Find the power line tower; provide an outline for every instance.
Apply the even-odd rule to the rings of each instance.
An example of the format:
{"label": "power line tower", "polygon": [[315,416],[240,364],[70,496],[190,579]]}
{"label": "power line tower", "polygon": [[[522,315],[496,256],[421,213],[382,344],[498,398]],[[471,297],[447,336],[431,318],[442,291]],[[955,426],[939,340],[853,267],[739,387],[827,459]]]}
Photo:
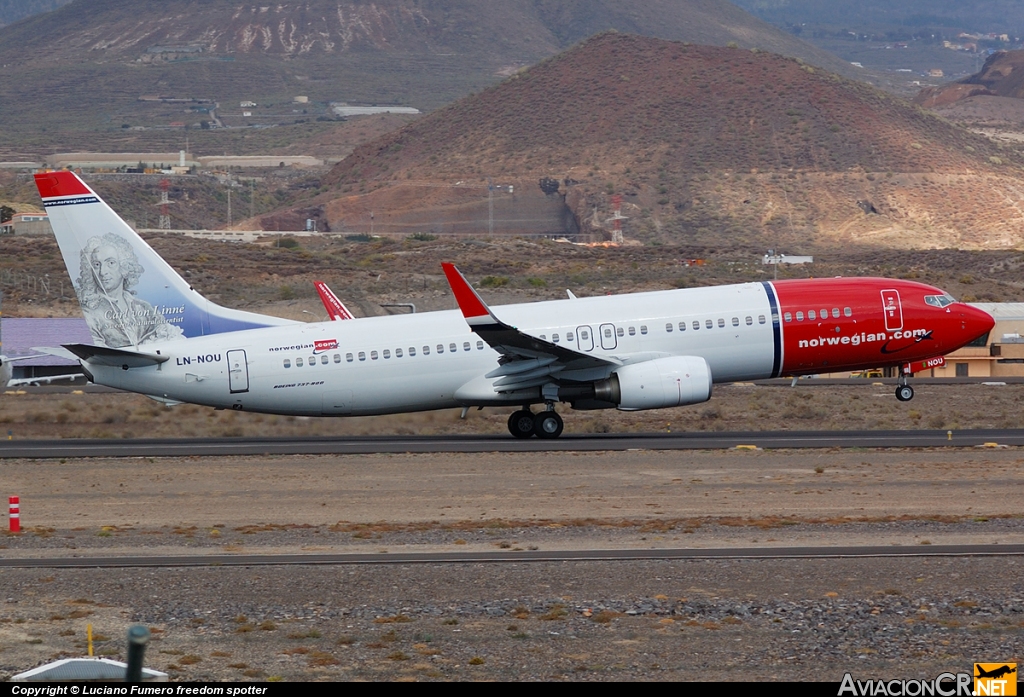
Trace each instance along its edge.
{"label": "power line tower", "polygon": [[629,218],[622,215],[621,211],[622,201],[622,196],[618,194],[612,196],[613,216],[607,220],[613,223],[611,243],[616,244],[622,244],[624,241],[621,224],[621,221]]}
{"label": "power line tower", "polygon": [[161,192],[160,211],[158,229],[167,230],[171,230],[171,222],[169,212],[169,206],[171,202],[169,199],[169,180],[163,179],[160,183]]}

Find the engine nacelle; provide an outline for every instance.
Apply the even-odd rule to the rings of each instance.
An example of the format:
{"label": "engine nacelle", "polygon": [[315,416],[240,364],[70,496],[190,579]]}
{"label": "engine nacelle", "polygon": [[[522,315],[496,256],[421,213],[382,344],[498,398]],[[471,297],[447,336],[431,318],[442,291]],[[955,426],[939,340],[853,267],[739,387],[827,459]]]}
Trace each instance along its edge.
{"label": "engine nacelle", "polygon": [[712,388],[712,376],[707,362],[700,356],[679,356],[662,358],[624,366],[616,370],[610,378],[595,384],[595,399],[616,404],[618,409],[629,411],[672,407],[700,403],[710,399]]}

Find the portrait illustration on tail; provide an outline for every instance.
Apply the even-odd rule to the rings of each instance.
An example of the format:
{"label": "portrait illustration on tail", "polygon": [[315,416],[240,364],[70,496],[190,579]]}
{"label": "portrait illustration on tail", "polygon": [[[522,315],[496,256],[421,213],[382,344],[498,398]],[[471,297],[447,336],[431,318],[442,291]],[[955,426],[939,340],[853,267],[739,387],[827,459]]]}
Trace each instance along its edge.
{"label": "portrait illustration on tail", "polygon": [[135,288],[144,272],[133,249],[127,240],[113,232],[91,237],[81,251],[81,263],[79,277],[76,284],[76,292],[95,342],[113,348],[117,348],[180,338],[183,334],[182,329],[172,324],[153,306],[136,296]]}

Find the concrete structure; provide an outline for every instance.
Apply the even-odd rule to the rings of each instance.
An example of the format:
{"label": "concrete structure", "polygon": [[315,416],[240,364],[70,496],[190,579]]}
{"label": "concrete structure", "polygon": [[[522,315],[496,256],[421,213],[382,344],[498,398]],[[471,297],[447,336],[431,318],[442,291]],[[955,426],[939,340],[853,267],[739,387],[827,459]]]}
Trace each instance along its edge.
{"label": "concrete structure", "polygon": [[231,230],[151,229],[140,229],[136,231],[145,236],[152,234],[176,234],[201,239],[206,239],[218,241],[255,242],[260,238],[269,237],[297,237],[320,236],[325,234],[311,231],[256,231]]}
{"label": "concrete structure", "polygon": [[11,234],[20,235],[52,235],[52,230],[46,213],[16,213],[9,224],[11,228]]}
{"label": "concrete structure", "polygon": [[[104,658],[73,658],[60,660],[11,676],[12,682],[124,682],[128,664]],[[168,673],[142,667],[142,682],[168,682]],[[62,691],[54,694],[64,694]]]}
{"label": "concrete structure", "polygon": [[180,152],[160,153],[113,153],[75,152],[73,153],[57,153],[46,157],[46,166],[54,169],[79,168],[117,169],[123,167],[136,167],[140,162],[146,167],[154,168],[159,167],[168,167],[174,164],[192,166],[198,166],[199,162],[194,159],[186,159],[184,163],[181,162]]}
{"label": "concrete structure", "polygon": [[233,167],[260,168],[265,168],[285,166],[315,167],[324,165],[324,161],[315,157],[307,156],[260,155],[256,156],[211,156],[198,158],[199,164],[206,169]]}
{"label": "concrete structure", "polygon": [[336,105],[332,104],[332,109],[335,114],[344,117],[389,113],[400,114],[420,114],[421,112],[415,108],[392,105],[378,106],[352,106],[341,104]]}

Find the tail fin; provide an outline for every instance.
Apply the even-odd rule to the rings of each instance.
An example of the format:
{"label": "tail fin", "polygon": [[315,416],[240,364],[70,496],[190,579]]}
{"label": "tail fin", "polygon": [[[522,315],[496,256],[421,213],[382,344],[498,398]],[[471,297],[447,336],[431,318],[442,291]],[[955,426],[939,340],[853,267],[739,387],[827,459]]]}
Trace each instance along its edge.
{"label": "tail fin", "polygon": [[313,283],[329,316],[332,321],[354,319],[353,315],[327,285],[325,282],[317,280]]}
{"label": "tail fin", "polygon": [[85,317],[97,345],[117,348],[168,340],[295,323],[288,320],[225,308],[208,301],[175,272],[156,252],[76,175],[68,170],[35,174],[36,183]]}

